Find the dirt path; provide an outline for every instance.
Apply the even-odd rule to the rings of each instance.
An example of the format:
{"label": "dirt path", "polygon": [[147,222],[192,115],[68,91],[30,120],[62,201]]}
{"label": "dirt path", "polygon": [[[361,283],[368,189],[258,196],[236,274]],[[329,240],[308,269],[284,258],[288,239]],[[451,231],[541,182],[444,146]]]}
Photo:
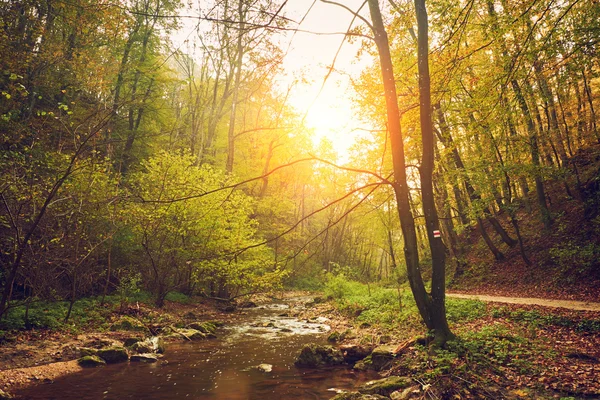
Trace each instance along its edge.
{"label": "dirt path", "polygon": [[536,298],[527,298],[509,297],[480,295],[475,295],[452,293],[447,293],[447,297],[479,300],[487,302],[492,302],[529,305],[536,305],[555,308],[563,308],[573,310],[593,311],[600,312],[600,303],[581,301],[559,300]]}

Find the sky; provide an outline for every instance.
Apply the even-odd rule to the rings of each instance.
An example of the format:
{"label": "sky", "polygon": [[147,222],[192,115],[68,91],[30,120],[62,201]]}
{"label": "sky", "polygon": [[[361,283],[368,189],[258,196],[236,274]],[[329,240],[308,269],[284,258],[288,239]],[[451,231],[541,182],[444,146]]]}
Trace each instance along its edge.
{"label": "sky", "polygon": [[[332,141],[342,159],[355,138],[355,129],[362,125],[355,117],[356,113],[352,106],[353,91],[348,75],[358,78],[364,67],[371,62],[368,58],[357,59],[357,53],[360,47],[360,41],[350,43],[345,40],[335,63],[335,70],[328,78],[322,90],[323,81],[343,40],[343,35],[317,35],[300,32],[293,35],[290,48],[284,60],[284,69],[291,76],[302,74],[309,80],[308,84],[298,86],[292,93],[290,102],[302,115],[306,113],[306,124],[315,130],[313,141],[318,142],[324,137]],[[309,12],[299,28],[306,31],[323,33],[346,32],[353,16],[341,7],[317,1]],[[286,15],[299,22],[312,4],[312,0],[289,0],[286,6]],[[364,0],[346,0],[342,3],[355,11],[361,6]],[[355,26],[361,21],[355,21]]]}
{"label": "sky", "polygon": [[[346,32],[353,17],[351,13],[338,6],[324,3],[319,0],[315,1],[311,9],[314,0],[288,0],[284,9],[284,16],[298,22],[305,17],[298,29],[305,31],[325,34],[321,35],[302,32],[283,32],[278,40],[282,49],[287,51],[283,63],[284,74],[280,75],[277,80],[281,92],[285,93],[290,85],[294,83],[288,102],[295,108],[299,115],[305,116],[305,124],[314,131],[313,141],[317,146],[324,137],[330,140],[338,152],[339,160],[347,159],[348,148],[353,144],[357,134],[357,128],[362,126],[355,116],[355,111],[352,105],[353,89],[351,88],[349,75],[358,79],[363,68],[372,62],[367,58],[358,59],[357,54],[360,47],[360,41],[349,43],[342,34],[330,34]],[[192,19],[184,19],[180,31],[172,38],[175,43],[182,43],[194,35],[196,21]],[[365,0],[339,0],[346,6],[354,10],[358,9]],[[342,42],[343,44],[335,62],[335,69],[328,78],[323,87],[323,82]],[[369,16],[366,5],[361,14]],[[360,23],[357,19],[354,26]]]}

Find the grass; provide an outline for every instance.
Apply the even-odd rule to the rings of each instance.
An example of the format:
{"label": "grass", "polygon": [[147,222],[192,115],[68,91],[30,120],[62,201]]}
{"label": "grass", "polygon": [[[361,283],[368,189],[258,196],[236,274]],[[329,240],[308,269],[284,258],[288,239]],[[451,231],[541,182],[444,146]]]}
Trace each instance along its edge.
{"label": "grass", "polygon": [[[122,302],[131,303],[152,303],[152,295],[144,290],[129,295],[126,299],[118,295],[105,296],[105,306],[101,306],[102,296],[79,299],[75,302],[68,323],[63,322],[70,306],[68,301],[44,301],[40,300],[32,301],[29,309],[28,318],[26,318],[26,305],[21,303],[14,303],[0,323],[0,331],[14,331],[32,329],[67,330],[77,332],[81,327],[103,329],[108,328],[108,322],[113,311],[118,310]],[[190,296],[177,292],[172,292],[165,298],[169,301],[188,305],[191,301]]]}

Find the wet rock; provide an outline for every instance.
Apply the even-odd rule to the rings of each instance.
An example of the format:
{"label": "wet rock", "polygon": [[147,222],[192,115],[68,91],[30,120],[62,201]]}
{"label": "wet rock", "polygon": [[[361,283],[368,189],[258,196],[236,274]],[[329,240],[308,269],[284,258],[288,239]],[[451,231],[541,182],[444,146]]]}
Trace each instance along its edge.
{"label": "wet rock", "polygon": [[364,359],[371,354],[373,348],[372,346],[358,345],[344,345],[339,348],[342,352],[345,362],[352,364],[356,363],[356,362]]}
{"label": "wet rock", "polygon": [[210,322],[195,322],[188,324],[188,328],[194,329],[206,334],[214,334],[216,330],[217,326]]}
{"label": "wet rock", "polygon": [[268,373],[272,371],[272,367],[274,367],[270,364],[269,364],[264,363],[257,366],[256,369],[262,372]]}
{"label": "wet rock", "polygon": [[87,347],[81,347],[80,349],[79,347],[80,357],[93,356],[97,355],[98,349]]}
{"label": "wet rock", "polygon": [[128,316],[124,316],[110,326],[110,331],[126,331],[145,332],[149,332],[149,330],[143,323],[136,319]]}
{"label": "wet rock", "polygon": [[143,353],[141,354],[136,354],[131,356],[130,360],[133,362],[137,362],[154,363],[158,361],[158,358],[156,354],[147,353]]}
{"label": "wet rock", "polygon": [[406,377],[392,376],[385,378],[368,382],[359,388],[359,392],[365,394],[377,394],[385,396],[400,389],[404,389],[410,387],[412,380]]}
{"label": "wet rock", "polygon": [[126,347],[130,347],[134,345],[136,343],[140,342],[144,340],[143,338],[135,337],[130,337],[132,338],[127,338],[123,340],[123,345]]}
{"label": "wet rock", "polygon": [[357,392],[347,392],[345,393],[341,393],[332,398],[331,400],[380,400],[387,399],[389,398],[385,397],[375,394],[376,395],[364,394]]}
{"label": "wet rock", "polygon": [[106,361],[103,359],[95,355],[88,355],[90,356],[85,356],[78,359],[78,364],[82,367],[98,367],[106,365]]}
{"label": "wet rock", "polygon": [[310,344],[304,347],[295,362],[295,365],[301,367],[315,367],[325,365],[339,365],[344,363],[344,359],[341,351],[331,346],[319,345]]}
{"label": "wet rock", "polygon": [[195,329],[185,328],[181,328],[179,329],[175,329],[173,336],[176,336],[183,337],[190,340],[201,340],[206,339],[206,334],[203,333]]}
{"label": "wet rock", "polygon": [[280,332],[286,333],[290,333],[294,331],[293,330],[289,328],[280,328]]}
{"label": "wet rock", "polygon": [[135,343],[130,347],[131,351],[141,354],[148,353],[164,353],[164,339],[155,336]]}
{"label": "wet rock", "polygon": [[394,350],[395,350],[394,346],[380,346],[375,348],[371,354],[362,360],[357,362],[354,367],[354,369],[361,370],[369,370],[380,371],[384,369],[392,361],[395,356]]}
{"label": "wet rock", "polygon": [[128,361],[129,355],[126,349],[122,347],[118,347],[114,346],[116,347],[112,347],[104,349],[100,349],[96,355],[101,358],[108,363],[116,363]]}

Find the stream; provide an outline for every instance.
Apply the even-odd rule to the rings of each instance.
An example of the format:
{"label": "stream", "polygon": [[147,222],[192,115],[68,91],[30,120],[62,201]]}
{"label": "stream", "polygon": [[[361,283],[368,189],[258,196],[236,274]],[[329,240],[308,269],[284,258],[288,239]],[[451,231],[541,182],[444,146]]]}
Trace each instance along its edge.
{"label": "stream", "polygon": [[[337,390],[351,389],[357,385],[377,377],[375,373],[353,371],[350,367],[326,367],[311,369],[294,367],[294,360],[304,345],[311,343],[324,344],[329,330],[326,318],[322,317],[309,321],[303,321],[293,317],[294,310],[289,307],[299,299],[291,299],[277,304],[269,304],[247,310],[238,322],[218,330],[218,339],[201,341],[168,343],[164,357],[154,364],[137,363],[133,362],[109,365],[102,368],[90,369],[58,379],[51,384],[41,384],[15,393],[19,399],[185,399],[243,400],[294,399],[331,399]],[[262,371],[255,367],[261,364],[273,365],[270,372]]]}

